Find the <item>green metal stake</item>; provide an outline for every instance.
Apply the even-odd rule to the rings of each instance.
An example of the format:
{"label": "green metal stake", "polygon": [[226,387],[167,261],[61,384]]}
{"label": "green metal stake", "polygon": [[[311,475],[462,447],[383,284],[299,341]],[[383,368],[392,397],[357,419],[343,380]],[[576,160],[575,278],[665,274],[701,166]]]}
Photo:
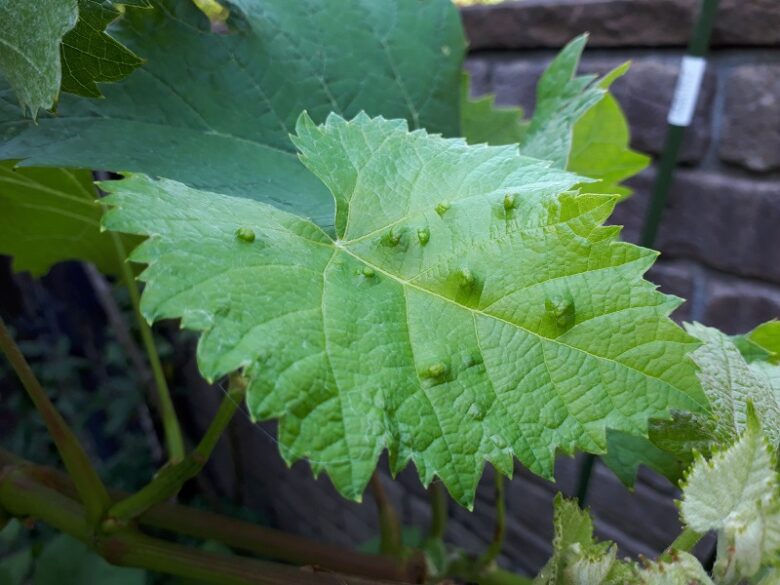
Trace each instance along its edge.
{"label": "green metal stake", "polygon": [[690,123],[696,103],[706,63],[704,58],[707,52],[719,0],[702,0],[696,26],[688,50],[688,54],[684,57],[671,110],[668,117],[667,132],[656,181],[653,190],[650,204],[641,236],[640,244],[647,247],[653,247],[671,186],[678,157],[685,130]]}
{"label": "green metal stake", "polygon": [[[691,121],[698,97],[700,87],[706,65],[705,56],[708,50],[713,26],[718,6],[718,0],[701,0],[697,19],[688,48],[687,54],[683,59],[671,108],[667,120],[668,121],[664,147],[659,163],[658,174],[654,185],[649,208],[646,216],[640,240],[642,246],[653,248],[671,186],[685,130]],[[588,454],[583,460],[578,483],[577,495],[580,506],[584,507],[588,495],[589,487],[596,456]]]}

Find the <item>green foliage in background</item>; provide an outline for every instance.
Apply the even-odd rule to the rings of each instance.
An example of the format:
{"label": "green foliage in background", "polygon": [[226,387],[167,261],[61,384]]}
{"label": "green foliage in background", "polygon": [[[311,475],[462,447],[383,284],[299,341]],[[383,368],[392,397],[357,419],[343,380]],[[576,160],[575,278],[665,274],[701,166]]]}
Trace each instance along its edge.
{"label": "green foliage in background", "polygon": [[588,185],[587,191],[628,196],[631,190],[619,183],[643,171],[651,159],[630,149],[628,123],[619,105],[608,91],[612,83],[627,71],[628,63],[618,67],[596,82],[595,76],[577,76],[576,72],[586,41],[587,36],[579,36],[560,52],[541,77],[537,90],[536,108],[531,119],[525,119],[521,108],[496,106],[494,96],[489,95],[474,99],[469,98],[469,78],[464,77],[461,93],[461,132],[471,144],[486,143],[493,145],[518,144],[522,154],[553,162],[556,167],[565,168],[598,181]]}
{"label": "green foliage in background", "polygon": [[14,90],[23,111],[28,110],[34,119],[39,110],[53,107],[58,96],[61,79],[60,43],[63,37],[76,23],[78,16],[76,0],[43,0],[37,3],[26,0],[1,0],[0,5],[0,22],[4,23],[0,31],[0,67]]}
{"label": "green foliage in background", "polygon": [[[110,235],[99,230],[103,209],[97,200],[98,195],[92,181],[92,175],[89,171],[52,168],[16,168],[13,161],[0,162],[0,253],[14,257],[14,270],[27,271],[36,276],[45,274],[57,262],[74,259],[91,262],[104,273],[116,275],[121,273],[120,263],[125,261]],[[131,248],[139,241],[123,237],[124,247]]]}

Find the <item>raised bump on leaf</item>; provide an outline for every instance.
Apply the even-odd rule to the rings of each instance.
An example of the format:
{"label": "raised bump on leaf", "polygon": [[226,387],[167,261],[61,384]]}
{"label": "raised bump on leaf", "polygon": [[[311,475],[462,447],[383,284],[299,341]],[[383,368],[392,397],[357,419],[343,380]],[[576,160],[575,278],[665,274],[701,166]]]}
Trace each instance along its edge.
{"label": "raised bump on leaf", "polygon": [[476,283],[476,279],[470,269],[465,267],[458,270],[457,276],[459,285],[462,289],[470,289],[474,287]]}
{"label": "raised bump on leaf", "polygon": [[402,233],[394,229],[390,229],[382,238],[382,242],[385,246],[392,247],[396,247],[401,242],[402,238]]}
{"label": "raised bump on leaf", "polygon": [[450,368],[443,362],[438,362],[431,365],[422,373],[422,377],[427,378],[441,378],[448,374]]}
{"label": "raised bump on leaf", "polygon": [[250,243],[254,242],[256,238],[256,234],[251,228],[245,227],[241,227],[236,230],[236,238],[243,242]]}
{"label": "raised bump on leaf", "polygon": [[553,318],[556,325],[562,329],[567,329],[573,325],[575,320],[575,308],[573,299],[570,296],[561,294],[555,294],[545,298],[545,311]]}
{"label": "raised bump on leaf", "polygon": [[476,420],[482,420],[485,415],[484,411],[477,403],[473,403],[468,409],[467,414],[472,418]]}
{"label": "raised bump on leaf", "polygon": [[516,207],[516,202],[515,195],[507,193],[504,197],[503,202],[503,206],[505,211],[509,212]]}

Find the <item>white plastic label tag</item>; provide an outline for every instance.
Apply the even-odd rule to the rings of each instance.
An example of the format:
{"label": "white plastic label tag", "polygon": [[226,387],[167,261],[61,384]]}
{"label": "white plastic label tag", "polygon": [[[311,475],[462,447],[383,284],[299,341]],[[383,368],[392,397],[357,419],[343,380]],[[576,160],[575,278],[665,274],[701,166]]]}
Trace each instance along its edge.
{"label": "white plastic label tag", "polygon": [[691,122],[695,109],[707,61],[701,57],[686,56],[683,57],[672,104],[667,119],[668,123],[676,126],[687,127]]}

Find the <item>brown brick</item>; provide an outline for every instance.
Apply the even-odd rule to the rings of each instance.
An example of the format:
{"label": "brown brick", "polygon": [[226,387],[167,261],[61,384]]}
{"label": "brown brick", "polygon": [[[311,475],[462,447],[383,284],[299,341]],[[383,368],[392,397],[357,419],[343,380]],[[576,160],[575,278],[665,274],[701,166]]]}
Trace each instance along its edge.
{"label": "brown brick", "polygon": [[[524,0],[487,6],[472,6],[462,9],[462,18],[472,49],[515,49],[560,47],[576,35],[589,32],[591,47],[684,47],[688,44],[700,0]],[[712,42],[714,46],[780,46],[780,3],[775,0],[721,0],[713,31]]]}
{"label": "brown brick", "polygon": [[[655,246],[668,258],[694,259],[714,268],[741,276],[780,282],[780,181],[759,181],[700,171],[678,170],[668,200]],[[630,182],[636,190],[634,197],[619,205],[612,219],[612,223],[625,225],[624,236],[628,241],[636,241],[643,221],[655,175],[654,171],[648,170]]]}
{"label": "brown brick", "polygon": [[780,287],[733,277],[714,275],[707,279],[705,308],[702,322],[714,326],[730,334],[745,333],[759,324],[772,319],[780,319]]}
{"label": "brown brick", "polygon": [[768,171],[780,169],[780,65],[745,65],[736,68],[728,78],[722,138],[719,147],[719,154],[722,160],[740,165],[754,171]]}
{"label": "brown brick", "polygon": [[[681,55],[670,59],[638,59],[633,61],[628,72],[613,84],[612,91],[622,107],[630,124],[632,148],[653,155],[660,155],[663,149],[667,128],[666,121],[673,97],[679,71]],[[709,69],[705,74],[693,119],[687,130],[680,150],[679,161],[685,163],[697,163],[703,158],[709,145],[711,112],[716,86],[715,74]],[[606,61],[585,58],[580,71],[604,74],[625,59]]]}

